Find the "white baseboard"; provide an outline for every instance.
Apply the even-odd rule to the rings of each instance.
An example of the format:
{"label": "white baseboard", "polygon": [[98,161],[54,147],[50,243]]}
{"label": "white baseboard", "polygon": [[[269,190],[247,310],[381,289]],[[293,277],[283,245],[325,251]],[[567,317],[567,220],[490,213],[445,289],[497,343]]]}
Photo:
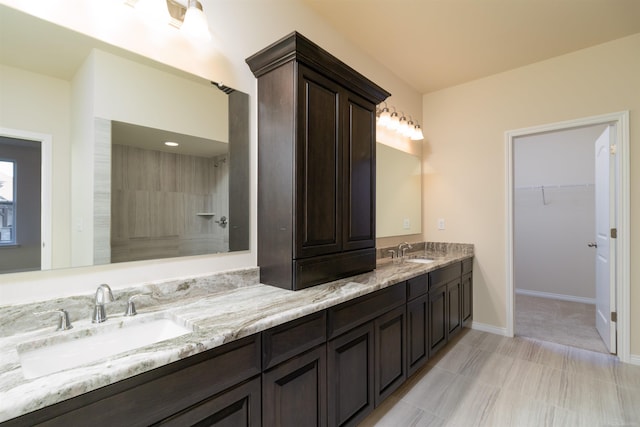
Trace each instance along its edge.
{"label": "white baseboard", "polygon": [[567,295],[536,291],[520,289],[516,289],[515,292],[517,294],[525,295],[544,298],[551,299],[582,303],[595,305],[596,303],[595,298],[590,298],[573,296]]}
{"label": "white baseboard", "polygon": [[472,329],[490,333],[503,336],[508,336],[506,328],[498,327],[492,325],[481,323],[472,320],[471,329]]}
{"label": "white baseboard", "polygon": [[631,364],[640,366],[640,355],[631,355],[633,354],[629,355],[628,363]]}

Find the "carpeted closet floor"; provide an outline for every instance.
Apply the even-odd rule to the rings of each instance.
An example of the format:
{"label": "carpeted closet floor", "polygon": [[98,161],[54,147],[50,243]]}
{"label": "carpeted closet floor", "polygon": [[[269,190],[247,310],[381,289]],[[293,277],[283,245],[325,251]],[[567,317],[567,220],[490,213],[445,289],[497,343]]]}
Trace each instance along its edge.
{"label": "carpeted closet floor", "polygon": [[517,336],[529,337],[607,354],[608,352],[595,327],[595,305],[543,298],[526,295],[517,294],[515,298],[515,309],[516,319],[515,332]]}

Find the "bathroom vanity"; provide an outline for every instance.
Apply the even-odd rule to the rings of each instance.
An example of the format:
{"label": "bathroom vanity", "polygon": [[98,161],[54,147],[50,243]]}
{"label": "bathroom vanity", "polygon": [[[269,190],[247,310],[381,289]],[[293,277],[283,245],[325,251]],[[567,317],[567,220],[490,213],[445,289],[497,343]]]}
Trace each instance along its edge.
{"label": "bathroom vanity", "polygon": [[[107,306],[108,319],[101,325],[90,324],[91,313],[70,313],[74,328],[67,331],[39,330],[6,332],[0,340],[2,355],[0,370],[0,417],[6,426],[43,425],[192,425],[205,420],[212,424],[225,421],[235,425],[356,425],[443,346],[471,320],[471,273],[473,252],[470,245],[450,245],[447,252],[430,252],[431,263],[378,261],[377,270],[295,292],[258,284],[256,270],[236,272],[244,278],[234,285],[221,286],[213,277],[189,279],[130,291],[113,291],[117,301]],[[129,321],[142,322],[146,319],[168,318],[191,328],[193,332],[70,369],[30,379],[24,378],[18,348],[33,340],[76,334],[110,325],[128,326],[121,314],[129,294],[148,291],[153,294],[138,304],[138,315]],[[2,308],[11,328],[12,320],[35,306]],[[222,274],[226,283],[233,282],[234,271]],[[49,302],[54,306],[65,305],[64,299]]]}

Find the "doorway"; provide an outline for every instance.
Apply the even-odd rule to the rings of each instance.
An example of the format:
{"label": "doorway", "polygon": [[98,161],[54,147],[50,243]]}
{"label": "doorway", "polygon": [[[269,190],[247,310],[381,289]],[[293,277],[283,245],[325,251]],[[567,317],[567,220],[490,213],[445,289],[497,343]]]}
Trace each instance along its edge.
{"label": "doorway", "polygon": [[595,302],[596,298],[595,251],[592,244],[595,229],[596,177],[594,143],[610,125],[601,124],[521,136],[514,139],[513,161],[514,165],[514,262],[516,334],[606,353],[606,348],[596,330]]}
{"label": "doorway", "polygon": [[5,228],[6,241],[0,247],[3,252],[1,257],[0,272],[5,273],[50,269],[52,261],[51,240],[51,223],[52,157],[51,136],[22,130],[0,128],[0,157],[12,172],[4,175],[6,182],[11,181],[12,190],[12,201],[4,204],[4,213],[12,212],[11,225]]}
{"label": "doorway", "polygon": [[[618,346],[617,352],[621,360],[628,361],[629,353],[628,296],[629,290],[629,249],[628,234],[629,212],[629,172],[627,152],[628,148],[628,112],[622,112],[506,132],[508,182],[507,195],[507,335],[513,336],[515,332],[516,296],[517,287],[516,276],[518,265],[527,265],[531,268],[536,268],[535,261],[529,262],[522,250],[518,253],[518,224],[519,216],[516,209],[519,197],[518,191],[529,186],[530,197],[537,193],[540,213],[545,208],[549,213],[553,200],[556,214],[563,215],[563,204],[570,204],[564,196],[570,196],[575,204],[580,202],[575,197],[584,203],[593,193],[595,185],[578,179],[566,180],[566,172],[571,167],[559,168],[561,177],[554,186],[544,182],[536,184],[517,182],[517,173],[516,155],[518,140],[568,131],[592,128],[594,133],[607,128],[612,129],[611,135],[615,141],[612,150],[614,160],[610,183],[616,190],[612,194],[612,203],[611,227],[618,230],[617,238],[611,240],[611,245],[617,256],[610,266],[612,279],[611,284],[614,296],[611,300],[612,312],[617,313],[617,321],[614,325],[614,333]],[[557,255],[569,263],[579,253],[586,256],[591,265],[568,272],[578,277],[584,270],[590,270],[591,284],[595,279],[595,252],[588,245],[595,237],[595,225],[591,220],[588,240],[578,236],[569,242],[567,230],[555,230],[556,234],[564,235],[563,241],[554,245],[547,239],[539,239],[539,243],[549,251],[557,250],[556,245],[568,243],[571,249],[561,248]],[[595,287],[589,285],[588,294],[563,290],[553,279],[559,275],[563,285],[581,283],[584,279],[573,280],[562,278],[562,273],[544,270],[547,279],[538,279],[542,284],[555,287],[537,290],[542,297],[574,295],[580,303],[595,301]],[[547,154],[546,160],[552,163],[557,158],[556,153],[551,153],[553,157]],[[545,171],[544,159],[537,166],[538,171]],[[594,170],[594,163],[590,162],[589,169]],[[554,232],[547,223],[547,232]],[[593,203],[589,214],[594,215]],[[591,144],[591,153],[595,150]],[[592,317],[595,324],[595,312]],[[549,327],[549,333],[555,329]]]}

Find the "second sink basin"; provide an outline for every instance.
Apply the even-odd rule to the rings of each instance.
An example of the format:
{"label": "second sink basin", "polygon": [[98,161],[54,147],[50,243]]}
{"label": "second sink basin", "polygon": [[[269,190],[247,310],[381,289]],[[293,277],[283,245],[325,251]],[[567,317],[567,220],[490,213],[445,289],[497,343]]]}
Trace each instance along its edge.
{"label": "second sink basin", "polygon": [[417,263],[424,264],[428,264],[436,261],[432,259],[420,258],[410,258],[412,259],[408,259],[407,262]]}
{"label": "second sink basin", "polygon": [[174,338],[193,332],[193,330],[179,324],[168,318],[162,318],[144,322],[140,322],[118,325],[101,325],[92,330],[79,331],[55,337],[49,342],[44,340],[20,344],[18,350],[24,376],[28,379],[34,378],[77,367],[105,358],[166,340]]}

